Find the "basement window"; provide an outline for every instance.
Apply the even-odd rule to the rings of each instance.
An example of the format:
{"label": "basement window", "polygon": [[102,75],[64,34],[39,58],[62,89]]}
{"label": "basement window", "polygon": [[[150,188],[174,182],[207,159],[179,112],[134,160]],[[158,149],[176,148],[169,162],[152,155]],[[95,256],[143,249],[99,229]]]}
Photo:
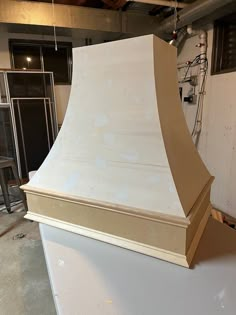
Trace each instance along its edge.
{"label": "basement window", "polygon": [[54,73],[55,84],[71,84],[71,80],[72,52],[72,44],[65,42],[59,42],[57,52],[54,46],[54,42],[34,41],[19,40],[12,39],[8,41],[11,55],[11,65],[13,69],[28,70],[35,70],[50,71]]}
{"label": "basement window", "polygon": [[228,16],[215,22],[214,27],[214,37],[213,41],[212,60],[212,68],[211,70],[212,74],[217,74],[229,72],[236,71],[236,15],[235,14]]}

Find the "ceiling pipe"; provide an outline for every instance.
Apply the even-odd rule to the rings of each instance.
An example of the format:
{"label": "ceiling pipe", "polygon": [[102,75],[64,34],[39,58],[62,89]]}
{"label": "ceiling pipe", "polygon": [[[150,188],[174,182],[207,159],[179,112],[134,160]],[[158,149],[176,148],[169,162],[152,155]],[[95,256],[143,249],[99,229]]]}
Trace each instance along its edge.
{"label": "ceiling pipe", "polygon": [[[151,4],[164,6],[176,8],[185,8],[185,7],[189,6],[189,4],[180,2],[173,1],[167,0],[134,0],[134,2],[145,3]],[[128,3],[131,0],[127,0]]]}
{"label": "ceiling pipe", "polygon": [[[235,0],[198,0],[190,4],[185,8],[178,12],[178,19],[176,27],[178,29],[191,24],[196,21],[211,14],[216,10],[227,5],[231,4],[235,2]],[[160,36],[164,34],[165,33],[169,33],[173,31],[173,16],[171,16],[163,21],[157,28],[155,33],[156,33]]]}
{"label": "ceiling pipe", "polygon": [[212,14],[204,17],[198,20],[194,23],[194,27],[199,28],[197,29],[202,28],[211,21],[215,21],[225,16],[230,15],[234,12],[236,12],[236,1],[234,1],[234,2],[223,7],[221,7],[213,12]]}

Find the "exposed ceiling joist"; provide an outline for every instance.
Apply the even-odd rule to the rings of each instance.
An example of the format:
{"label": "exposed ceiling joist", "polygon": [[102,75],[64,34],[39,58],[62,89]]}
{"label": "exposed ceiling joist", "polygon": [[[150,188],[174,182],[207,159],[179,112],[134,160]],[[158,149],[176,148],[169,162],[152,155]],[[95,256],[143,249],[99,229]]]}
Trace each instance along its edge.
{"label": "exposed ceiling joist", "polygon": [[[55,5],[56,4],[73,5],[89,7],[98,7],[102,8],[102,3],[106,4],[104,8],[114,9],[116,10],[124,7],[124,5],[128,2],[133,2],[146,3],[155,5],[159,5],[169,7],[183,8],[187,6],[188,4],[184,2],[180,2],[177,0],[126,0],[54,0]],[[27,1],[46,2],[51,2],[51,0],[29,0]]]}
{"label": "exposed ceiling joist", "polygon": [[42,26],[53,26],[54,23],[56,27],[75,29],[82,29],[99,31],[115,32],[133,34],[145,34],[152,33],[156,23],[156,18],[154,17],[139,13],[115,11],[116,10],[108,10],[66,5],[55,4],[55,17],[53,20],[52,8],[51,4],[42,2],[21,1],[13,0],[0,1],[0,23],[7,23]]}
{"label": "exposed ceiling joist", "polygon": [[116,10],[123,7],[126,3],[128,1],[124,0],[103,0],[101,1],[109,7],[107,8],[111,8],[115,10]]}
{"label": "exposed ceiling joist", "polygon": [[183,8],[187,6],[188,6],[188,4],[181,2],[176,1],[162,0],[134,0],[134,2],[144,3],[148,3],[151,4],[164,6],[176,8]]}

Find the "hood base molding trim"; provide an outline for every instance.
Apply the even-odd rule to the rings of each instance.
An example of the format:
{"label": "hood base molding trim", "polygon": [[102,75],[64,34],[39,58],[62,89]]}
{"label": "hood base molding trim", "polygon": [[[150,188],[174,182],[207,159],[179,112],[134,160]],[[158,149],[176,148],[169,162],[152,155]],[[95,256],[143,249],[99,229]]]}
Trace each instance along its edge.
{"label": "hood base molding trim", "polygon": [[[61,199],[55,196],[29,191],[27,193],[27,200],[29,209],[34,209],[34,213],[29,210],[25,218],[55,227],[118,246],[180,265],[189,268],[193,257],[209,217],[212,208],[210,202],[210,181],[201,194],[195,207],[189,216],[185,219],[181,219],[182,224],[173,218],[163,215],[162,219],[160,214],[157,221],[155,217],[147,216],[138,216],[132,212],[127,212],[115,211],[106,207],[96,206],[70,200]],[[67,211],[57,211],[62,208]]]}

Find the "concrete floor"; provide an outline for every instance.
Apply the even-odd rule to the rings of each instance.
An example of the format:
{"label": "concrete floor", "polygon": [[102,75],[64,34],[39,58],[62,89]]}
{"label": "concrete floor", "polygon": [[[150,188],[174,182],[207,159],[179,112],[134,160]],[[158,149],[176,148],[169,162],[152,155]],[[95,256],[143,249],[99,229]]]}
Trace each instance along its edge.
{"label": "concrete floor", "polygon": [[9,214],[4,211],[0,213],[0,315],[52,315],[56,314],[55,308],[52,295],[45,262],[43,250],[37,223],[28,221],[23,218],[25,212],[16,212]]}

